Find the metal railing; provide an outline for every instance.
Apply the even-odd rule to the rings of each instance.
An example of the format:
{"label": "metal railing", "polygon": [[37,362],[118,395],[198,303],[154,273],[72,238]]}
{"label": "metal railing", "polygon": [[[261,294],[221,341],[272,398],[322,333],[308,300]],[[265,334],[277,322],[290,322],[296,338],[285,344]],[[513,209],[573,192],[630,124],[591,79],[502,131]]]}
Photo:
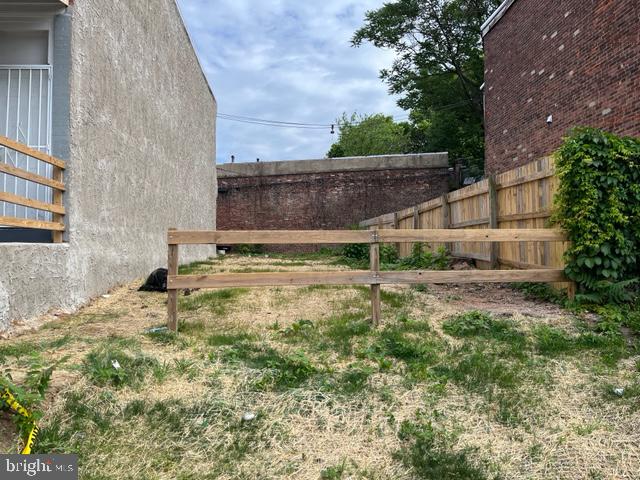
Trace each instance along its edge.
{"label": "metal railing", "polygon": [[[42,154],[51,155],[52,113],[52,67],[48,65],[0,65],[0,134]],[[18,196],[40,202],[51,203],[54,199],[54,190],[49,186],[20,177],[0,172],[0,192]],[[6,166],[16,168],[41,177],[53,179],[54,173],[54,166],[33,156],[0,144],[0,163]],[[0,200],[0,216],[45,221],[53,221],[53,214],[47,211]]]}

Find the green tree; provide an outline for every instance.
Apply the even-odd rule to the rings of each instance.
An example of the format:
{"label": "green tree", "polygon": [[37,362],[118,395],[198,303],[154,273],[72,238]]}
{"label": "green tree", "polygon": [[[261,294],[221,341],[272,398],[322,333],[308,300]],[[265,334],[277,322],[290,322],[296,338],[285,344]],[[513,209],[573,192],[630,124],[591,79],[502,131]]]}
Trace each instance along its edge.
{"label": "green tree", "polygon": [[481,41],[481,26],[491,12],[500,4],[501,0],[395,0],[374,11],[367,12],[364,26],[356,32],[353,38],[353,45],[358,46],[367,41],[380,48],[392,49],[398,55],[390,69],[381,70],[381,77],[389,85],[391,93],[402,95],[398,103],[403,108],[411,111],[411,126],[412,150],[433,151],[449,151],[452,160],[461,159],[473,173],[483,172],[484,149],[483,116],[483,96],[480,88],[483,82],[483,53]]}
{"label": "green tree", "polygon": [[409,124],[395,123],[392,117],[380,114],[368,116],[360,116],[354,113],[350,118],[345,114],[338,120],[339,136],[338,141],[332,145],[327,155],[330,158],[350,156],[380,155],[389,154],[406,153],[410,148]]}

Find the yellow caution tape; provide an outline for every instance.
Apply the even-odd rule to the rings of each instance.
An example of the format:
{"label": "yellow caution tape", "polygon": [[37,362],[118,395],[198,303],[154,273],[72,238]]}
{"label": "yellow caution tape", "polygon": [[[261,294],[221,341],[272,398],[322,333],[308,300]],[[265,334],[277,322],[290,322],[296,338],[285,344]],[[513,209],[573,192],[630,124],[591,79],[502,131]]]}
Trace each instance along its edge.
{"label": "yellow caution tape", "polygon": [[35,421],[31,418],[31,414],[20,404],[9,390],[6,388],[0,399],[6,403],[9,408],[17,414],[31,421],[32,427],[30,431],[21,454],[27,455],[30,454],[39,431]]}

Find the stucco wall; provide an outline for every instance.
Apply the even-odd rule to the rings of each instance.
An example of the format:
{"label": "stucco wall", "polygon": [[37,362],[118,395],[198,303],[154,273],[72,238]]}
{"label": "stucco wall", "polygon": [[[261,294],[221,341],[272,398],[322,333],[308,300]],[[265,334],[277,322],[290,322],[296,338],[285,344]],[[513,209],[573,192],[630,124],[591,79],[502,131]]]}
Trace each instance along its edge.
{"label": "stucco wall", "polygon": [[[0,258],[9,260],[0,273],[0,303],[4,291],[9,293],[9,309],[0,310],[0,329],[13,319],[23,319],[43,313],[52,308],[72,308],[116,285],[145,275],[152,269],[166,264],[166,232],[169,227],[184,229],[214,229],[216,220],[215,121],[217,107],[199,65],[173,0],[148,0],[143,2],[83,0],[67,11],[71,16],[69,133],[66,208],[69,229],[65,246],[42,246],[0,245]],[[213,254],[212,247],[182,248],[181,262]],[[45,269],[39,269],[35,263],[53,254],[56,261]],[[58,138],[57,143],[63,152],[65,143]],[[29,305],[26,298],[42,299]]]}

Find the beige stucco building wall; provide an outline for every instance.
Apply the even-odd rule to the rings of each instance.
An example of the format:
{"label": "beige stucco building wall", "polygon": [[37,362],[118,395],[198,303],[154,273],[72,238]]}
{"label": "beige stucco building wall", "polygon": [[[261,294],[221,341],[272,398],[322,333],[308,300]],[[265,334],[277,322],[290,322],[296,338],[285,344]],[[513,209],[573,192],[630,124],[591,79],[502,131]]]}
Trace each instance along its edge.
{"label": "beige stucco building wall", "polygon": [[[55,93],[53,154],[67,161],[65,206],[67,210],[67,243],[52,245],[0,244],[0,329],[6,328],[11,321],[28,319],[52,309],[70,310],[116,285],[144,276],[152,269],[166,265],[166,232],[169,227],[184,229],[215,229],[217,187],[215,161],[216,101],[204,76],[174,0],[122,1],[82,0],[55,20],[56,57],[62,59],[54,70]],[[214,254],[210,247],[183,249],[182,262]]]}

